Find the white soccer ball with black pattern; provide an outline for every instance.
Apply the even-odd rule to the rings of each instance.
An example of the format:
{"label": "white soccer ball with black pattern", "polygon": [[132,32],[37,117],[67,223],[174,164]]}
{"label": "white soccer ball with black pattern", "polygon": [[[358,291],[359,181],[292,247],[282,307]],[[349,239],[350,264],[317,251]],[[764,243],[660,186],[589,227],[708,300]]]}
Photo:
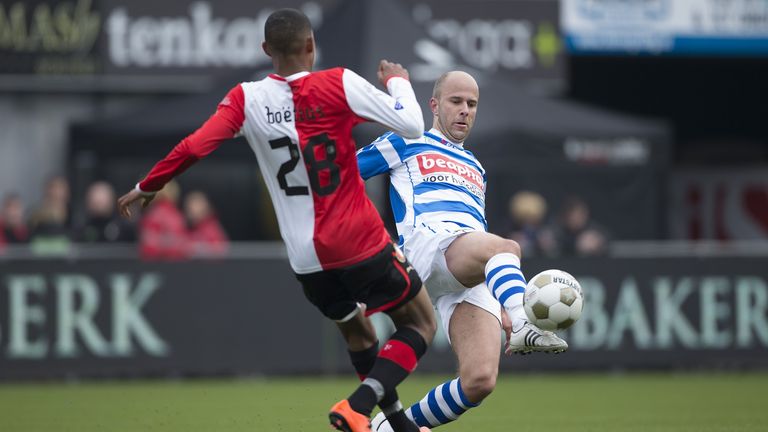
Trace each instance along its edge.
{"label": "white soccer ball with black pattern", "polygon": [[581,316],[583,304],[583,291],[577,280],[567,272],[555,269],[550,269],[533,276],[529,281],[526,287],[523,300],[523,306],[529,321],[541,329],[554,331],[567,329],[575,323]]}

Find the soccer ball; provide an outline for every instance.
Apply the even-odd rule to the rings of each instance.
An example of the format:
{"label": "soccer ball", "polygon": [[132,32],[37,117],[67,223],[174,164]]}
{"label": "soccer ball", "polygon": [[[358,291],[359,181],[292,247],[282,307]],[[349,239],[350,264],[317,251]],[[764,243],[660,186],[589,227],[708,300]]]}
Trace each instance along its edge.
{"label": "soccer ball", "polygon": [[541,329],[553,331],[566,329],[574,324],[581,316],[583,304],[583,294],[581,286],[573,276],[566,272],[555,269],[550,269],[542,272],[531,278],[526,287],[523,300],[523,306],[529,321]]}

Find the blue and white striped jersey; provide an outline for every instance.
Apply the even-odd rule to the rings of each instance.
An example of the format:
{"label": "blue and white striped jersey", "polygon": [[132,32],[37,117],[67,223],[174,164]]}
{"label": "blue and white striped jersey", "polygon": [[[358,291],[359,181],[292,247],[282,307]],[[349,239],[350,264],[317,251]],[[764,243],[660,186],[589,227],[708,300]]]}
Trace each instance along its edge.
{"label": "blue and white striped jersey", "polygon": [[485,204],[486,176],[483,167],[470,151],[464,149],[462,145],[453,143],[443,137],[439,131],[433,128],[418,139],[405,139],[391,132],[383,135],[371,144],[360,149],[357,154],[360,173],[364,179],[388,172],[391,180],[390,199],[401,244],[408,239],[410,233],[417,227],[440,223],[453,223],[458,227],[486,231]]}

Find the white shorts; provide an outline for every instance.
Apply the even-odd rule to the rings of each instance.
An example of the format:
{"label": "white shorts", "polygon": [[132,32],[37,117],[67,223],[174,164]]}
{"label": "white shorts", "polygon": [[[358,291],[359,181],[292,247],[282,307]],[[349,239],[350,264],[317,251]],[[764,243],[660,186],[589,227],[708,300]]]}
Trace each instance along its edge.
{"label": "white shorts", "polygon": [[450,341],[449,332],[450,319],[457,305],[465,301],[489,312],[501,322],[500,312],[501,308],[499,303],[492,295],[484,282],[472,288],[466,287],[458,281],[448,269],[444,253],[455,239],[464,234],[476,230],[469,228],[462,228],[450,223],[444,223],[416,228],[404,243],[403,250],[407,258],[419,274],[426,287],[441,321],[443,328]]}

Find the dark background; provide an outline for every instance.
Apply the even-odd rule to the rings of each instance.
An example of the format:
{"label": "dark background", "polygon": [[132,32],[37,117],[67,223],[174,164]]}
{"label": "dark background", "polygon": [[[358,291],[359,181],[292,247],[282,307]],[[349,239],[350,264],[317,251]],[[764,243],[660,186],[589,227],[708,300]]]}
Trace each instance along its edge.
{"label": "dark background", "polygon": [[768,94],[768,59],[731,56],[704,57],[688,56],[648,56],[572,56],[569,60],[569,96],[575,99],[635,114],[667,119],[673,127],[672,156],[673,166],[695,165],[720,166],[729,164],[748,165],[765,164],[768,160],[768,123],[765,118],[765,101]]}

